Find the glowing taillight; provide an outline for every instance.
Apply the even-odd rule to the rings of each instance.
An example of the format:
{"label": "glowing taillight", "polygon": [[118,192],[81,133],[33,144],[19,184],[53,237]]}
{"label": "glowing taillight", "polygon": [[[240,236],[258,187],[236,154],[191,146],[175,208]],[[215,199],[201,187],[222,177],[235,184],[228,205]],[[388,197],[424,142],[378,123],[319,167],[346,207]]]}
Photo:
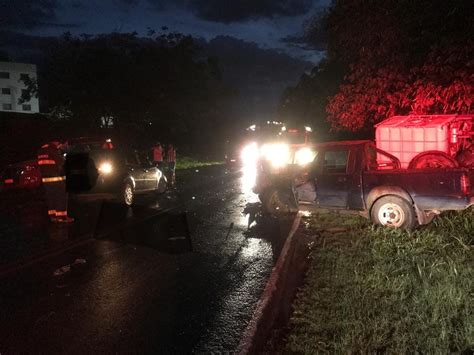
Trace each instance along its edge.
{"label": "glowing taillight", "polygon": [[469,177],[465,174],[464,173],[461,177],[460,183],[461,187],[461,190],[464,195],[468,195],[470,191],[470,184]]}
{"label": "glowing taillight", "polygon": [[14,182],[14,180],[12,179],[7,179],[3,182],[6,184],[13,184]]}

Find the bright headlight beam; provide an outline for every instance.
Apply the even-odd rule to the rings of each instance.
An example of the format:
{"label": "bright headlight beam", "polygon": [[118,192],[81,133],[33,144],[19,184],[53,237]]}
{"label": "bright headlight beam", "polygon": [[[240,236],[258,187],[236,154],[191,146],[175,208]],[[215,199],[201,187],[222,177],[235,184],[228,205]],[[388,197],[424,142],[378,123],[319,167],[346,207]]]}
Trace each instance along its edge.
{"label": "bright headlight beam", "polygon": [[312,162],[316,156],[316,152],[307,147],[300,149],[296,151],[295,156],[295,163],[299,165],[306,165]]}
{"label": "bright headlight beam", "polygon": [[264,158],[268,160],[274,167],[282,167],[289,163],[288,162],[290,157],[290,150],[288,144],[267,144],[262,147],[261,152]]}
{"label": "bright headlight beam", "polygon": [[108,162],[103,162],[99,167],[99,172],[105,175],[107,175],[111,173],[113,169],[112,164]]}
{"label": "bright headlight beam", "polygon": [[255,165],[256,162],[259,156],[259,152],[257,144],[255,142],[253,143],[248,144],[242,149],[241,154],[241,158],[244,165]]}

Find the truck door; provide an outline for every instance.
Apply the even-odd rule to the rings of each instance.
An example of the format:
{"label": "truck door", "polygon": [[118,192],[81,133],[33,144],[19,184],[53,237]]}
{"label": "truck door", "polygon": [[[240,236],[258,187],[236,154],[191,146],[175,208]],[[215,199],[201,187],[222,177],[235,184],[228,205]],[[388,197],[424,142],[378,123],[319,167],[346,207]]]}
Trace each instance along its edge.
{"label": "truck door", "polygon": [[320,153],[318,163],[319,167],[315,175],[315,181],[317,198],[317,202],[320,207],[325,207],[348,208],[348,202],[349,192],[353,168],[349,162],[355,162],[350,157],[350,148],[346,146],[330,147]]}

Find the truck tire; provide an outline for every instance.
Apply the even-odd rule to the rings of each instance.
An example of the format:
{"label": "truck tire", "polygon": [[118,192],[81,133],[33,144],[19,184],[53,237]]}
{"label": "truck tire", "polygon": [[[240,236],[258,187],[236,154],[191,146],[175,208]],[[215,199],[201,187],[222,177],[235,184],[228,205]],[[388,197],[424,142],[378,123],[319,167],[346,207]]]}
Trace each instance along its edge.
{"label": "truck tire", "polygon": [[290,200],[293,198],[294,200],[294,196],[283,192],[278,189],[274,188],[269,188],[262,192],[259,196],[263,205],[265,212],[275,216],[286,214],[295,213],[297,212],[297,208],[293,207],[294,202]]}
{"label": "truck tire", "polygon": [[455,168],[459,166],[456,160],[445,153],[440,151],[428,151],[419,154],[412,159],[407,169],[414,169],[437,168]]}
{"label": "truck tire", "polygon": [[135,196],[134,190],[133,186],[131,182],[125,182],[122,188],[121,193],[121,199],[124,204],[128,207],[132,206],[134,202]]}
{"label": "truck tire", "polygon": [[371,218],[372,222],[378,225],[387,227],[409,229],[414,228],[417,224],[416,214],[412,204],[403,198],[393,195],[382,197],[375,202],[371,210]]}

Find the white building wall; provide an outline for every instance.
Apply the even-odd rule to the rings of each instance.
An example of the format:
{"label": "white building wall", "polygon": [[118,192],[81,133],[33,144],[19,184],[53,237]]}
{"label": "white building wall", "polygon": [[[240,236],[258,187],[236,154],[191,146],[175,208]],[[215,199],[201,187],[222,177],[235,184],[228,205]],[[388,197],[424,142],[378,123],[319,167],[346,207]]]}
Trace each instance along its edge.
{"label": "white building wall", "polygon": [[37,78],[37,72],[36,65],[32,64],[28,64],[7,62],[0,62],[0,111],[8,112],[37,113],[39,112],[39,102],[37,98],[33,98],[28,102],[21,104],[17,103],[22,94],[22,90],[26,89],[24,82],[20,79],[22,75],[27,75],[31,78]]}

